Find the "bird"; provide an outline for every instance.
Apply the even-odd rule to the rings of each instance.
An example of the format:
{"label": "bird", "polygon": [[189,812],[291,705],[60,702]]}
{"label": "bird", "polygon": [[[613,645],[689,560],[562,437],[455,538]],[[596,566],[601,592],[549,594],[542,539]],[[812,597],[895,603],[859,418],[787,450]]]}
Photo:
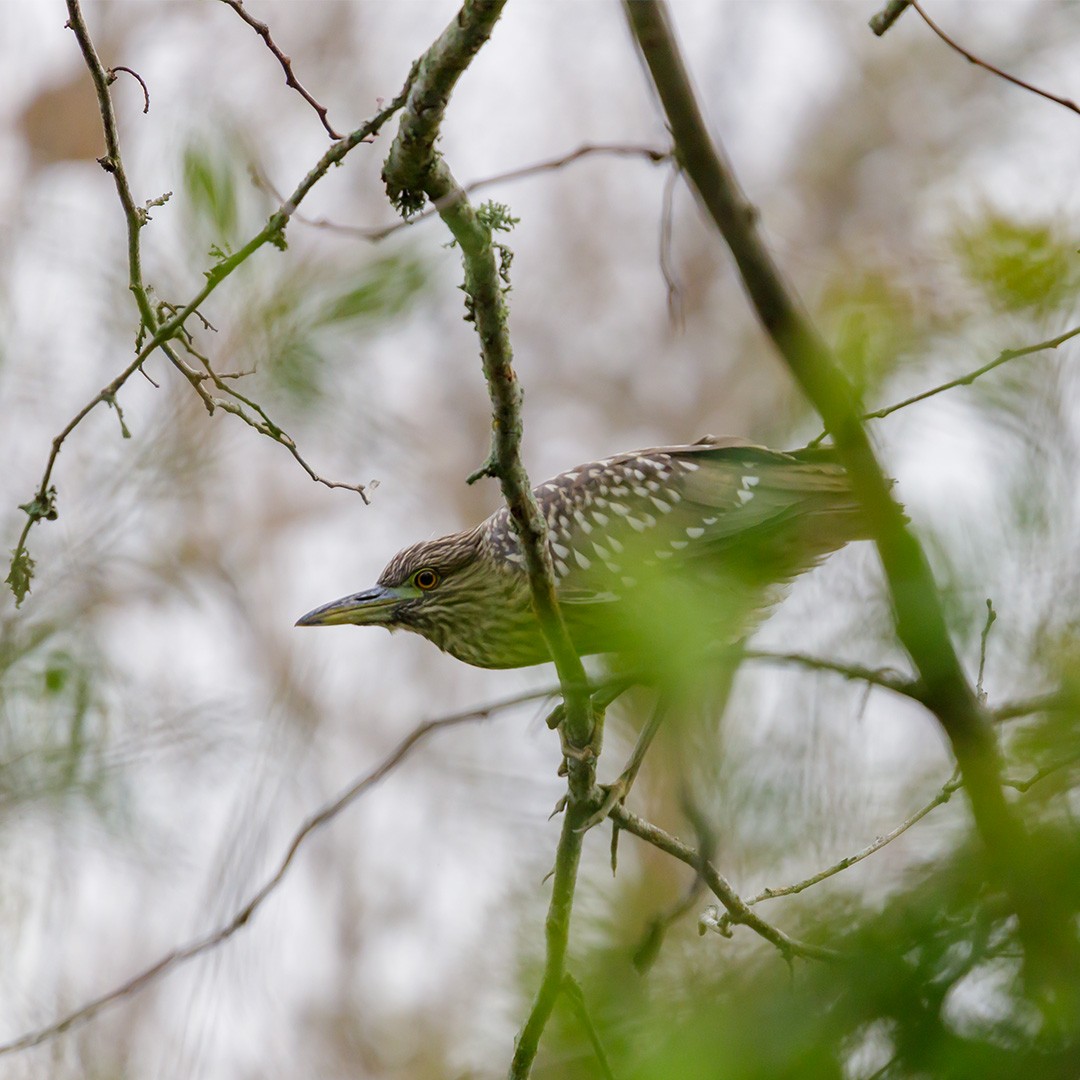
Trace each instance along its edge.
{"label": "bird", "polygon": [[[850,478],[828,448],[777,451],[738,438],[707,436],[693,443],[635,450],[577,466],[535,487],[533,493],[546,522],[556,597],[574,648],[582,656],[606,654],[629,668],[655,666],[666,656],[692,657],[709,644],[739,642],[774,602],[782,586],[852,540],[871,538],[873,527],[851,487]],[[350,624],[411,631],[467,664],[490,669],[523,668],[552,659],[532,604],[524,554],[507,507],[502,507],[474,528],[413,544],[393,556],[374,586],[317,607],[297,620],[300,627]]]}

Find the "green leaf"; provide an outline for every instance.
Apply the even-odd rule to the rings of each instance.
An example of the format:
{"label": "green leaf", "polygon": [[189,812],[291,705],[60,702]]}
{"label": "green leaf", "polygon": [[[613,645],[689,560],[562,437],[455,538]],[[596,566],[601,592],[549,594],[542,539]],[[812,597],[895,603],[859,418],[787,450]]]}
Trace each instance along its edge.
{"label": "green leaf", "polygon": [[35,563],[25,548],[20,547],[12,552],[12,559],[9,572],[5,582],[10,588],[16,599],[16,606],[20,606],[26,596],[30,591],[30,585],[34,573]]}

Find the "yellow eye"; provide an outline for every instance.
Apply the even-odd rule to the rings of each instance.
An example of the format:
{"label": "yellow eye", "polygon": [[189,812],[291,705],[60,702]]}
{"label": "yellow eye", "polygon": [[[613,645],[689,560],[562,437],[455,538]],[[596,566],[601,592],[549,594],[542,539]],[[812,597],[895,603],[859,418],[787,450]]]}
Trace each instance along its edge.
{"label": "yellow eye", "polygon": [[412,578],[412,583],[421,590],[428,591],[436,587],[439,582],[439,575],[432,568],[424,568],[415,572]]}

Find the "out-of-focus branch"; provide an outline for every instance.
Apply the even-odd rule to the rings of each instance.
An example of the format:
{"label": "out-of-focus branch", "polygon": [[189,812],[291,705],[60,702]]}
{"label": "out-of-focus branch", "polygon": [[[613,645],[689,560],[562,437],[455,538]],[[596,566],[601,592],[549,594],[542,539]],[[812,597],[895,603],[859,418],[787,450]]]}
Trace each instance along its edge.
{"label": "out-of-focus branch", "polygon": [[1070,99],[1062,97],[1041,89],[1008,73],[988,62],[983,60],[959,44],[935,23],[923,9],[917,0],[909,0],[910,5],[916,10],[928,26],[941,40],[971,63],[1021,88],[1058,104],[1080,115],[1080,106]]}
{"label": "out-of-focus branch", "polygon": [[701,853],[658,827],[630,812],[620,803],[611,810],[610,817],[619,828],[631,833],[694,869],[726,909],[728,923],[744,925],[772,944],[789,960],[794,956],[818,960],[837,960],[841,954],[829,948],[795,940],[757,915],[741,897],[711,862],[702,859]]}
{"label": "out-of-focus branch", "polygon": [[374,768],[346,788],[321,809],[304,821],[294,834],[275,871],[255,893],[240,907],[229,921],[212,931],[171,951],[125,982],[51,1023],[0,1045],[0,1055],[6,1055],[40,1045],[92,1019],[106,1007],[133,995],[185,963],[220,946],[250,922],[260,907],[282,884],[300,850],[317,830],[326,825],[391,773],[416,747],[438,731],[487,719],[514,706],[551,696],[550,689],[515,696],[477,709],[461,712],[419,724]]}
{"label": "out-of-focus branch", "polygon": [[[205,273],[206,282],[188,304],[163,321],[157,317],[142,281],[139,236],[141,228],[150,220],[148,210],[163,200],[152,200],[142,208],[135,203],[123,169],[116,124],[108,88],[112,80],[97,55],[85,23],[78,0],[67,0],[70,28],[74,31],[95,85],[105,133],[106,155],[98,161],[113,176],[128,225],[129,283],[139,308],[142,327],[150,339],[141,341],[132,361],[76,413],[53,440],[43,474],[33,498],[21,507],[28,515],[13,552],[7,582],[20,604],[29,591],[35,565],[25,546],[31,529],[39,521],[56,519],[56,488],[51,481],[59,452],[72,432],[99,405],[104,403],[118,409],[116,394],[156,350],[179,334],[187,321],[230,274],[267,243],[283,248],[285,227],[310,189],[357,145],[371,141],[380,128],[403,105],[412,76],[398,96],[371,119],[330,148],[276,212],[271,215],[263,229],[233,254],[221,260]],[[241,417],[264,434],[286,446],[314,479],[328,486],[344,486],[363,494],[362,486],[339,484],[321,478],[300,458],[292,439],[281,429],[265,420],[262,425],[245,416]],[[225,410],[241,416],[239,410],[214,399]],[[167,358],[177,367],[176,353],[170,353]],[[203,398],[209,410],[212,403]]]}
{"label": "out-of-focus branch", "polygon": [[834,673],[848,680],[865,682],[922,703],[922,688],[918,681],[902,675],[888,669],[874,669],[852,664],[848,664],[797,652],[777,652],[769,650],[747,649],[742,654],[746,659],[770,663],[792,664],[813,670]]}
{"label": "out-of-focus branch", "polygon": [[605,1051],[597,1030],[587,1008],[582,988],[574,978],[567,973],[564,977],[562,989],[563,996],[567,999],[573,1012],[577,1016],[585,1031],[596,1058],[597,1065],[604,1080],[615,1080]]}
{"label": "out-of-focus branch", "polygon": [[869,26],[877,36],[883,35],[895,22],[906,8],[910,6],[912,0],[888,0],[883,9],[873,15],[869,21]]}
{"label": "out-of-focus branch", "polygon": [[1077,944],[1066,904],[1040,887],[1036,858],[1017,815],[1007,804],[1001,782],[1001,764],[990,721],[964,673],[946,625],[942,603],[924,551],[909,528],[862,425],[858,396],[808,319],[759,236],[756,211],[745,198],[724,155],[709,134],[676,40],[667,7],[658,0],[623,1],[630,29],[641,50],[673,135],[679,160],[704,206],[732,251],[748,295],[762,323],[798,384],[820,413],[859,498],[875,527],[875,537],[892,598],[898,637],[911,656],[923,684],[923,700],[946,732],[962,773],[974,817],[995,880],[1006,890],[1020,919],[1021,932],[1031,958],[1040,963]]}
{"label": "out-of-focus branch", "polygon": [[317,101],[297,79],[293,71],[291,60],[277,45],[271,36],[269,26],[251,15],[244,7],[243,0],[220,0],[225,4],[234,9],[241,19],[251,27],[264,41],[269,50],[279,62],[284,72],[286,85],[296,90],[300,95],[315,111],[331,139],[338,140],[343,137],[330,125],[327,109]]}
{"label": "out-of-focus branch", "polygon": [[[652,147],[626,144],[599,144],[587,143],[565,154],[528,165],[509,170],[467,183],[461,188],[467,195],[497,184],[512,182],[559,170],[587,157],[604,156],[639,158],[657,164],[670,160],[671,151],[662,151]],[[326,219],[297,218],[306,224],[346,235],[351,235],[373,242],[379,242],[391,235],[435,216],[443,208],[435,202],[414,215],[382,227],[368,227],[348,225]],[[257,182],[271,191],[264,177],[256,177]]]}

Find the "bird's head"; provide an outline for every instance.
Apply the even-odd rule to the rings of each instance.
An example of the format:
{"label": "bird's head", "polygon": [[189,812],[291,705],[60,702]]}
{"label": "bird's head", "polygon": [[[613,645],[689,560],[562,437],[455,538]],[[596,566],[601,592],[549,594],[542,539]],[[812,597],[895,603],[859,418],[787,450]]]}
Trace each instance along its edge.
{"label": "bird's head", "polygon": [[405,548],[391,559],[372,588],[340,598],[310,611],[298,620],[297,626],[353,624],[394,626],[414,624],[418,613],[456,605],[463,594],[474,590],[469,569],[479,555],[475,532],[466,532],[418,543]]}
{"label": "bird's head", "polygon": [[[486,667],[516,666],[546,659],[546,654],[534,655],[542,646],[530,606],[527,579],[516,567],[493,560],[485,544],[481,528],[415,544],[394,555],[373,587],[320,606],[297,620],[299,626],[373,625],[416,632],[466,662]],[[528,650],[508,652],[508,639],[528,638]]]}

